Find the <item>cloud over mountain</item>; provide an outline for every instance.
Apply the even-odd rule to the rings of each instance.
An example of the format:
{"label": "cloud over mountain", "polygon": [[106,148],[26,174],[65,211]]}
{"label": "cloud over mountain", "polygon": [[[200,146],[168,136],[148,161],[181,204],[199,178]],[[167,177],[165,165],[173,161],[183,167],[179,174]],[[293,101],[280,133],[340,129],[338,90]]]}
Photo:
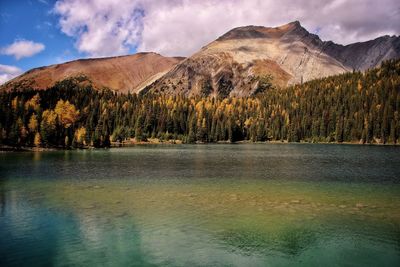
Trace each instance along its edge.
{"label": "cloud over mountain", "polygon": [[23,71],[17,67],[13,66],[0,64],[0,84],[2,84],[15,77],[21,74],[22,74]]}
{"label": "cloud over mountain", "polygon": [[385,34],[400,34],[400,3],[396,0],[334,0],[322,1],[316,0],[278,1],[242,0],[125,0],[118,1],[96,0],[58,0],[54,8],[54,13],[59,15],[59,21],[62,32],[76,39],[75,45],[78,51],[85,53],[91,56],[105,56],[125,54],[134,49],[141,51],[153,51],[168,55],[179,55],[188,56],[205,44],[232,28],[245,25],[258,25],[273,26],[283,24],[288,21],[299,20],[309,31],[318,33],[323,39],[345,44],[370,39]]}
{"label": "cloud over mountain", "polygon": [[36,43],[32,41],[26,40],[17,40],[11,44],[1,49],[0,52],[1,54],[13,56],[18,60],[25,57],[30,57],[44,50],[46,46],[41,43]]}

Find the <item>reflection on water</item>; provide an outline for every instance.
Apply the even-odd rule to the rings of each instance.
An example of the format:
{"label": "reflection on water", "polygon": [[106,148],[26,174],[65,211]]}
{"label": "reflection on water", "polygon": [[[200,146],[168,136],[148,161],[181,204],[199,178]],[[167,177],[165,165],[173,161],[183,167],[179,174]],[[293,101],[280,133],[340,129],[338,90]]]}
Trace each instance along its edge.
{"label": "reflection on water", "polygon": [[127,266],[321,266],[398,266],[400,261],[400,163],[398,147],[335,146],[330,145],[251,145],[178,146],[143,146],[110,150],[64,151],[37,153],[0,153],[0,266]]}

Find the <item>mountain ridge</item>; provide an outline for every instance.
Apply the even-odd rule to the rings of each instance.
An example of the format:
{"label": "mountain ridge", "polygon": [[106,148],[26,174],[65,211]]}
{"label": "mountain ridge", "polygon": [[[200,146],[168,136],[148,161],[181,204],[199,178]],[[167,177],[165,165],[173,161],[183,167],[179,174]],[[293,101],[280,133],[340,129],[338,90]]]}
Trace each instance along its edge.
{"label": "mountain ridge", "polygon": [[[153,52],[138,53],[131,55],[105,58],[83,59],[33,69],[1,86],[2,90],[10,90],[14,88],[21,88],[46,89],[58,80],[68,78],[74,75],[83,75],[98,89],[105,87],[119,92],[148,93],[157,93],[211,96],[249,96],[266,89],[261,85],[260,81],[264,81],[271,86],[283,87],[354,70],[364,70],[376,67],[384,60],[400,58],[400,36],[382,36],[372,40],[345,45],[337,44],[331,41],[322,41],[318,35],[308,32],[298,20],[276,27],[269,27],[249,25],[234,28],[214,40],[189,57],[165,57]],[[56,75],[58,69],[69,65],[79,65],[80,71],[73,71],[65,70],[65,75]],[[96,67],[93,75],[91,67],[94,63],[102,66]],[[49,69],[54,69],[54,76],[46,74]],[[127,58],[136,59],[124,63]],[[112,61],[121,61],[114,66]]]}
{"label": "mountain ridge", "polygon": [[56,64],[32,69],[0,86],[4,90],[9,90],[21,88],[42,89],[46,89],[52,87],[58,81],[75,77],[84,77],[84,80],[91,83],[96,89],[106,88],[125,93],[139,91],[144,82],[153,76],[165,72],[183,59],[180,57],[164,57],[157,53],[151,52],[144,52],[131,55],[99,58],[89,58],[73,60],[60,64]]}
{"label": "mountain ridge", "polygon": [[149,92],[173,94],[225,96],[248,96],[259,92],[260,86],[260,80],[270,77],[273,85],[281,87],[355,70],[364,70],[378,66],[385,59],[400,58],[400,37],[390,37],[384,36],[371,41],[357,43],[344,46],[335,44],[331,41],[322,41],[318,35],[309,32],[297,21],[276,27],[268,27],[251,25],[234,28],[202,48],[196,53],[182,61],[162,77],[145,89]]}

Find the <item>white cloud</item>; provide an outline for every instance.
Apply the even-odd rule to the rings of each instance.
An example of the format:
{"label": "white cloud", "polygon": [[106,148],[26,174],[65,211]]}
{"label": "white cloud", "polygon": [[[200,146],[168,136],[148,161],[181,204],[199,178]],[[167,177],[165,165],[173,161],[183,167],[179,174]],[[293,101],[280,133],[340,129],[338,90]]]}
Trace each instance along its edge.
{"label": "white cloud", "polygon": [[80,0],[66,0],[57,2],[54,8],[54,12],[60,15],[60,23],[61,29],[65,34],[76,38],[76,48],[80,51],[92,56],[102,56],[119,55],[128,53],[130,48],[136,45],[138,40],[140,39],[142,11],[136,1],[123,0],[119,1],[91,0],[86,1]]}
{"label": "white cloud", "polygon": [[0,50],[1,54],[14,56],[17,60],[18,60],[25,57],[30,57],[44,50],[46,46],[41,43],[36,43],[32,41],[24,40],[16,40],[15,42],[8,46],[3,48]]}
{"label": "white cloud", "polygon": [[267,0],[125,0],[118,1],[106,0],[59,0],[54,7],[54,12],[60,16],[60,23],[61,29],[65,34],[76,38],[76,49],[91,56],[103,56],[118,55],[128,53],[131,48],[136,47],[140,51],[153,51],[168,55],[180,55],[187,56],[232,28],[247,25],[278,26],[298,19],[305,28],[312,32],[318,30],[322,39],[344,44],[367,40],[385,34],[400,34],[400,2],[396,0],[329,0],[325,1],[315,0],[283,0],[279,1]]}
{"label": "white cloud", "polygon": [[15,77],[23,73],[23,71],[17,67],[16,66],[4,65],[0,64],[0,84],[2,84]]}

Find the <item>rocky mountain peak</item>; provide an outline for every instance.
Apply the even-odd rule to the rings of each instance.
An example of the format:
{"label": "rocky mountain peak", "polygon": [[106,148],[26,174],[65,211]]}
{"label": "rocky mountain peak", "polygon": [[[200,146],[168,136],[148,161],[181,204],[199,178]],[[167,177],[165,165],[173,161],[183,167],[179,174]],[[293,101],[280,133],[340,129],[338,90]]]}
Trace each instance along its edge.
{"label": "rocky mountain peak", "polygon": [[318,35],[311,33],[304,28],[298,20],[276,27],[256,26],[252,25],[234,28],[206,46],[189,58],[181,62],[170,71],[146,89],[151,91],[172,94],[198,95],[247,96],[257,93],[259,88],[259,82],[267,77],[271,78],[274,85],[280,87],[338,74],[355,69],[361,70],[379,65],[384,59],[398,58],[400,49],[398,38],[383,37],[367,42],[344,46],[322,41]]}
{"label": "rocky mountain peak", "polygon": [[268,27],[251,25],[240,27],[235,28],[229,31],[225,34],[218,38],[217,41],[221,41],[237,39],[246,39],[269,38],[280,38],[286,34],[292,32],[302,33],[303,31],[307,32],[301,25],[299,21],[294,21],[287,24],[276,27]]}
{"label": "rocky mountain peak", "polygon": [[400,36],[383,36],[373,40],[346,45],[337,44],[331,41],[322,41],[318,35],[308,32],[298,20],[283,25],[275,27],[256,26],[252,25],[234,28],[207,45],[187,59],[179,58],[167,58],[155,53],[138,53],[132,56],[97,59],[79,60],[58,65],[38,68],[28,72],[3,85],[1,89],[24,88],[47,88],[57,81],[82,74],[92,81],[95,88],[105,87],[122,92],[149,92],[172,94],[225,96],[246,96],[258,93],[260,88],[260,81],[270,80],[274,86],[281,87],[354,70],[363,70],[379,66],[383,60],[400,58]]}

